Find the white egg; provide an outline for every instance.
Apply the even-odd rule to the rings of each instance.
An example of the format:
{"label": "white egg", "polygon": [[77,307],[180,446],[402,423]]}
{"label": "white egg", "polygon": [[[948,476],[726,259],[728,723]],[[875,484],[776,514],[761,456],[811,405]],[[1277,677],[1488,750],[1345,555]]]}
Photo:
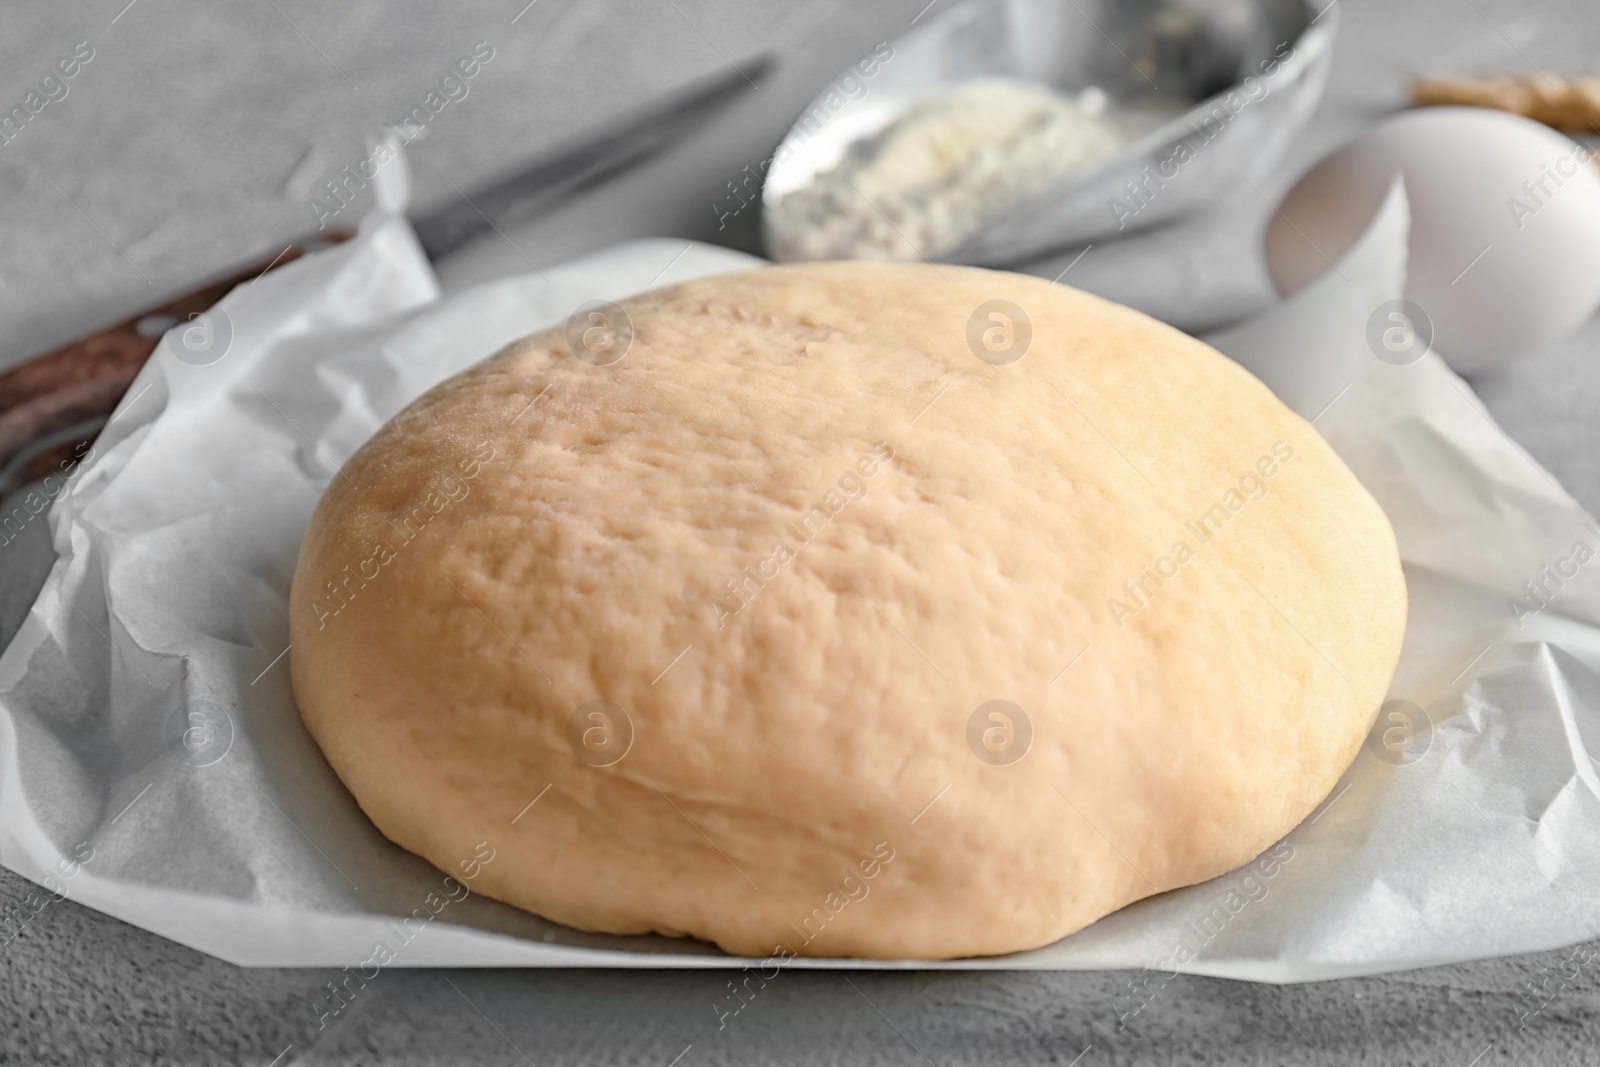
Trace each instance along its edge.
{"label": "white egg", "polygon": [[1325,158],[1299,179],[1269,223],[1264,243],[1268,271],[1280,294],[1290,295],[1331,270],[1367,228],[1397,172],[1402,174],[1411,210],[1406,297],[1425,311],[1433,326],[1433,347],[1457,372],[1472,373],[1502,365],[1572,333],[1600,305],[1600,175],[1590,151],[1549,128],[1518,116],[1474,108],[1427,108],[1394,117]]}

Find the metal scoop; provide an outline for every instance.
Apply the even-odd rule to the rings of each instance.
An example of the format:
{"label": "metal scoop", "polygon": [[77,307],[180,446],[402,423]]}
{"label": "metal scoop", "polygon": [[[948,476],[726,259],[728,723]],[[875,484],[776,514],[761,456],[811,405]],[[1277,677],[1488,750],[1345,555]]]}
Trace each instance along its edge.
{"label": "metal scoop", "polygon": [[1259,182],[1271,170],[1319,100],[1329,68],[1338,15],[1331,2],[1319,11],[1304,0],[967,0],[924,17],[920,27],[874,52],[873,62],[855,65],[817,97],[791,128],[768,170],[763,190],[764,237],[773,258],[793,258],[799,235],[780,228],[806,225],[796,212],[774,212],[779,200],[806,187],[853,152],[859,155],[906,113],[969,81],[999,77],[1043,84],[1065,96],[1082,98],[1086,90],[1104,95],[1108,113],[1133,133],[1115,154],[1057,177],[1040,191],[995,210],[945,248],[916,247],[917,258],[992,266],[1015,265],[1063,248],[1142,229],[1196,212],[1245,180]]}

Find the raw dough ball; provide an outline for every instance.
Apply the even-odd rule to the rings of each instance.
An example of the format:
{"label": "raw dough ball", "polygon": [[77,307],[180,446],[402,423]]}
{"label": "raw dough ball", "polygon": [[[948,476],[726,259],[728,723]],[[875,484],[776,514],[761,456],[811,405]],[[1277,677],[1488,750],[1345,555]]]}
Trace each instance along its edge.
{"label": "raw dough ball", "polygon": [[1404,631],[1405,591],[1393,535],[1379,508],[1317,434],[1244,371],[1200,342],[1122,307],[1032,278],[952,266],[827,263],[726,274],[629,299],[632,345],[622,360],[597,359],[565,325],[524,340],[430,391],[380,430],[331,482],[305,537],[292,592],[292,678],[304,719],[335,770],[384,834],[451,873],[485,841],[496,851],[471,888],[585,930],[698,935],[734,953],[930,959],[1007,953],[1050,943],[1143,896],[1211,878],[1249,860],[1310,813],[1357,754],[1391,679]]}

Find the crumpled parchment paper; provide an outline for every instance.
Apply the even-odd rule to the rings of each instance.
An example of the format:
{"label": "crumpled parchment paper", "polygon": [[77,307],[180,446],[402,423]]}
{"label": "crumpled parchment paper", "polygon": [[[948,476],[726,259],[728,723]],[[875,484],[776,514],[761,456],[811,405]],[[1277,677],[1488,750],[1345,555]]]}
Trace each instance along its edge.
{"label": "crumpled parchment paper", "polygon": [[[0,659],[0,862],[46,888],[203,951],[246,965],[358,965],[386,946],[380,965],[723,966],[742,963],[696,941],[582,934],[448,885],[440,871],[386,841],[361,813],[302,727],[289,689],[285,606],[299,541],[313,506],[341,463],[384,421],[427,387],[585,303],[760,262],[726,250],[669,240],[630,243],[545,273],[523,274],[445,298],[403,218],[405,182],[398,166],[357,239],[240,286],[205,318],[176,327],[137,380],[93,450],[48,486],[57,562],[19,635]],[[1362,242],[1314,288],[1212,341],[1258,374],[1329,439],[1381,503],[1398,532],[1412,603],[1405,655],[1371,740],[1323,806],[1258,861],[1219,879],[1135,904],[1054,945],[1010,957],[938,964],[795,960],[802,967],[1149,968],[1143,989],[1179,971],[1279,982],[1358,974],[1561,946],[1596,936],[1587,917],[1600,914],[1600,786],[1586,744],[1600,739],[1600,529],[1554,481],[1501,432],[1467,387],[1432,353],[1380,351],[1370,339],[1373,316],[1402,291],[1407,211],[1398,186]]]}

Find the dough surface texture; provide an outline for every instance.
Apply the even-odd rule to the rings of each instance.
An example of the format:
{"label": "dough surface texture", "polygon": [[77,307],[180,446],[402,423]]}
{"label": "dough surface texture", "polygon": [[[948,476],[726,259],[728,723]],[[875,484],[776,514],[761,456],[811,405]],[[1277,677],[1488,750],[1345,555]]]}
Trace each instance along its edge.
{"label": "dough surface texture", "polygon": [[490,844],[471,889],[583,930],[700,936],[735,954],[927,959],[1003,954],[1048,944],[1139,898],[1212,878],[1250,861],[1314,811],[1361,749],[1396,667],[1405,627],[1406,592],[1393,534],[1381,510],[1317,433],[1246,372],[1202,343],[1128,309],[1036,278],[953,266],[828,263],[763,268],[704,279],[624,300],[632,344],[612,363],[626,324],[598,319],[533,335],[432,389],[385,425],[331,480],[306,532],[291,593],[292,681],[304,722],[351,793],[385,836],[451,874]]}

